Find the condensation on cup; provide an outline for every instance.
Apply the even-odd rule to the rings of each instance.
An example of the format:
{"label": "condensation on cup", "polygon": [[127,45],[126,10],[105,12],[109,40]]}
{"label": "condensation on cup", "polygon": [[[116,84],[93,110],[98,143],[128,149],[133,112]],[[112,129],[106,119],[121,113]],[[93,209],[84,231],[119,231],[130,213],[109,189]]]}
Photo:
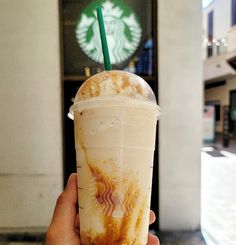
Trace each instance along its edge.
{"label": "condensation on cup", "polygon": [[141,78],[134,74],[121,71],[104,71],[93,76],[85,81],[77,93],[74,103],[70,110],[74,117],[75,141],[77,164],[79,205],[80,227],[81,240],[83,245],[146,245],[148,233],[153,163],[153,158],[155,146],[156,124],[161,112],[156,103],[155,95],[148,84]]}

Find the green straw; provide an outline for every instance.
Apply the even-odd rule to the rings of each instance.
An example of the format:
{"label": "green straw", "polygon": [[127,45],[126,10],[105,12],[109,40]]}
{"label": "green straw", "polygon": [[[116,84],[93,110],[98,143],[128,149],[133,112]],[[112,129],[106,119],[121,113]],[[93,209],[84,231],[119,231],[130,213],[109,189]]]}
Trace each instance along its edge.
{"label": "green straw", "polygon": [[104,22],[103,18],[102,9],[101,7],[97,7],[97,15],[99,26],[100,31],[100,35],[102,46],[103,55],[104,59],[104,66],[106,71],[112,70],[110,59],[108,46],[107,43],[106,33],[105,31]]}

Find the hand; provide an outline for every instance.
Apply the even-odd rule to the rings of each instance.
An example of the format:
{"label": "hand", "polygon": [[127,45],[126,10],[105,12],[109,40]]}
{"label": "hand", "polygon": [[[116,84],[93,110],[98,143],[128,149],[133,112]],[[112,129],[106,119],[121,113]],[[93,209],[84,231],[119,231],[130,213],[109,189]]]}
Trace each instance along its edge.
{"label": "hand", "polygon": [[[77,177],[75,173],[70,176],[66,187],[57,200],[56,206],[54,212],[53,217],[46,236],[46,245],[80,245],[79,232],[79,216],[77,213],[77,204],[78,200],[77,195]],[[148,238],[148,245],[159,245],[159,241],[157,237],[149,233]],[[154,223],[155,219],[155,215],[152,210],[150,213],[150,224]]]}

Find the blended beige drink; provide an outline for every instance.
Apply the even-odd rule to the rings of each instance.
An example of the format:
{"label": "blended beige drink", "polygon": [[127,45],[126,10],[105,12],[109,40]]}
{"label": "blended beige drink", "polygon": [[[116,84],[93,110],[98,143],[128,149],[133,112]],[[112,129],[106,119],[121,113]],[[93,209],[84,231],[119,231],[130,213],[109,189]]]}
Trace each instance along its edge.
{"label": "blended beige drink", "polygon": [[71,109],[74,115],[75,138],[77,161],[80,225],[81,240],[83,245],[146,245],[148,233],[153,163],[153,157],[155,146],[156,123],[160,113],[153,92],[147,83],[141,78],[133,74],[121,71],[104,71],[88,79],[80,88],[76,96],[74,104]]}

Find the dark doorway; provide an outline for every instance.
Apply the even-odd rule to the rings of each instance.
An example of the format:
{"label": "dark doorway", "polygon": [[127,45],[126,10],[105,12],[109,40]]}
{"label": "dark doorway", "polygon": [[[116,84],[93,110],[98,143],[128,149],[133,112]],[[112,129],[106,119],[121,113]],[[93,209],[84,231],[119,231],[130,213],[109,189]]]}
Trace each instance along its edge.
{"label": "dark doorway", "polygon": [[229,117],[230,125],[230,133],[234,136],[236,136],[236,90],[232,90],[234,91],[230,91],[230,119]]}

